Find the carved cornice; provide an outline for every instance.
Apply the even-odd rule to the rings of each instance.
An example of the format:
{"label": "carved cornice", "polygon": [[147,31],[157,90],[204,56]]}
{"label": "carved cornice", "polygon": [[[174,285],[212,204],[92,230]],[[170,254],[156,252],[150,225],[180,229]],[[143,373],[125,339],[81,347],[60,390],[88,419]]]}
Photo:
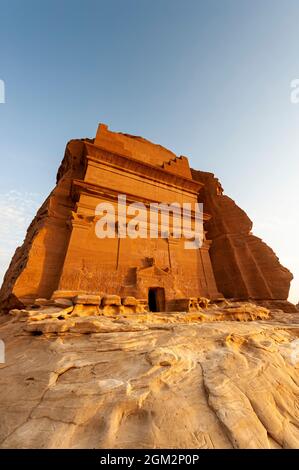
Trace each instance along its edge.
{"label": "carved cornice", "polygon": [[83,214],[79,214],[74,211],[72,211],[71,224],[74,228],[75,226],[88,229],[93,224],[95,220],[95,216],[90,216]]}
{"label": "carved cornice", "polygon": [[104,163],[109,166],[130,173],[158,182],[163,183],[169,186],[176,187],[197,195],[204,184],[166,170],[161,167],[155,166],[145,162],[143,162],[132,157],[111,151],[99,146],[86,142],[85,145],[86,159],[95,163]]}
{"label": "carved cornice", "polygon": [[[72,182],[72,197],[78,201],[80,194],[84,194],[92,196],[97,196],[103,199],[111,201],[117,204],[119,192],[115,190],[106,188],[102,186],[89,183],[85,181],[74,179]],[[128,204],[136,202],[142,202],[148,208],[151,203],[161,203],[161,201],[156,200],[142,197],[138,197],[132,193],[126,193],[126,199]],[[203,212],[203,220],[207,221],[211,219],[211,215]],[[94,207],[90,207],[84,206],[81,203],[80,206],[90,209],[94,210]],[[195,212],[192,209],[191,214],[194,218]]]}

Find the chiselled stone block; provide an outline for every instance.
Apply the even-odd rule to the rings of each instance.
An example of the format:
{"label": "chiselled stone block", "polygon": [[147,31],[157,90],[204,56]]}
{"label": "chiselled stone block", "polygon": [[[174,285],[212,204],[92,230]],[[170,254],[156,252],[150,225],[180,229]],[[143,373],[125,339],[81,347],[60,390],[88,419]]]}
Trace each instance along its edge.
{"label": "chiselled stone block", "polygon": [[120,296],[116,295],[107,295],[103,297],[102,302],[102,306],[121,306],[121,300]]}
{"label": "chiselled stone block", "polygon": [[146,299],[137,299],[137,303],[136,310],[137,313],[144,313],[149,311],[148,300]]}
{"label": "chiselled stone block", "polygon": [[80,294],[82,295],[78,295],[74,298],[74,302],[75,304],[90,305],[99,305],[101,301],[101,296],[97,295],[87,294]]}
{"label": "chiselled stone block", "polygon": [[63,308],[66,308],[72,306],[73,304],[72,300],[63,298],[58,298],[53,301],[55,306]]}
{"label": "chiselled stone block", "polygon": [[131,296],[127,296],[122,299],[122,304],[126,306],[136,306],[137,304],[138,303],[136,298]]}
{"label": "chiselled stone block", "polygon": [[39,306],[44,306],[53,305],[53,300],[42,298],[39,298],[35,299],[35,304]]}

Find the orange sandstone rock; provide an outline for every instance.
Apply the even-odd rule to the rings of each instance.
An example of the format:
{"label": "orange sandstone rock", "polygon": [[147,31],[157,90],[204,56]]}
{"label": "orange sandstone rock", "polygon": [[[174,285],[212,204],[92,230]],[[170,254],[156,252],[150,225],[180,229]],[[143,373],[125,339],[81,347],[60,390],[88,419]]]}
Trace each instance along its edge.
{"label": "orange sandstone rock", "polygon": [[[204,204],[205,210],[209,212],[212,216],[210,220],[206,222],[207,236],[212,241],[210,253],[213,269],[218,287],[225,297],[243,300],[246,299],[274,301],[287,301],[291,281],[293,277],[289,270],[282,266],[272,249],[259,238],[251,234],[253,223],[243,210],[238,207],[232,199],[223,194],[223,190],[217,178],[211,173],[192,170],[192,174],[194,179],[204,184],[200,197]],[[285,302],[277,302],[278,308],[284,307],[294,311],[291,304],[289,305]],[[265,306],[272,306],[269,302]]]}
{"label": "orange sandstone rock", "polygon": [[[6,274],[0,293],[0,305],[3,311],[33,303],[35,299],[74,299],[77,295],[118,296],[119,301],[124,298],[143,299],[144,307],[154,311],[176,311],[176,307],[189,299],[205,299],[216,300],[224,296],[238,299],[273,300],[286,301],[292,276],[289,271],[281,266],[272,250],[259,239],[250,234],[252,224],[244,212],[236,206],[230,198],[222,195],[221,187],[212,174],[191,170],[187,158],[177,156],[167,149],[136,136],[112,132],[104,125],[100,124],[95,139],[72,140],[67,144],[65,155],[57,174],[57,184],[38,212],[28,229],[23,246],[17,249]],[[147,208],[152,203],[187,202],[193,204],[197,201],[204,202],[204,221],[207,235],[201,248],[194,250],[184,249],[184,239],[176,239],[170,234],[168,238],[111,238],[99,239],[95,232],[96,222],[95,207],[102,202],[110,202],[116,207],[118,194],[126,194],[128,204],[141,201]]]}

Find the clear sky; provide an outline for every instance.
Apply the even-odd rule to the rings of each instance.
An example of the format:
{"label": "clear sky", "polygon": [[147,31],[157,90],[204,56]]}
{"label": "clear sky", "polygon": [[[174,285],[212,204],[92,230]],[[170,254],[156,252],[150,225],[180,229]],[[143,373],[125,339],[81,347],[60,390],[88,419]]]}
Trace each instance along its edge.
{"label": "clear sky", "polygon": [[249,215],[254,222],[254,233],[263,238],[277,253],[280,259],[295,275],[290,298],[297,302],[299,298],[299,249],[298,245],[299,169],[299,106],[290,102],[290,82],[299,76],[299,0],[58,0],[0,0],[0,79],[4,80],[6,88],[6,104],[0,104],[0,156],[1,160],[0,189],[0,272],[4,273],[15,247],[22,241],[27,226],[39,205],[55,184],[56,171],[63,156],[65,144],[71,138],[94,137],[98,122],[106,122],[111,129],[140,135],[170,148],[176,153],[188,155],[192,167],[216,173],[226,191]]}

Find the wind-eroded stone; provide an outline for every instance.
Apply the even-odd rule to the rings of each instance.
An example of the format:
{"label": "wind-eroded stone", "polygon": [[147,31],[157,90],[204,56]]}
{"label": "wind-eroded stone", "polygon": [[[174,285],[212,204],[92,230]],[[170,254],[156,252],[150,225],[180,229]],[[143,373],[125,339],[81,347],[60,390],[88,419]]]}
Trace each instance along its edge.
{"label": "wind-eroded stone", "polygon": [[212,215],[211,219],[206,222],[205,226],[208,237],[212,242],[210,252],[214,272],[218,288],[226,298],[265,300],[271,308],[282,308],[286,311],[295,312],[294,306],[286,302],[289,293],[290,283],[293,277],[289,270],[282,266],[272,249],[259,238],[252,234],[252,222],[243,210],[230,198],[223,194],[223,189],[218,179],[211,173],[196,170],[192,170],[192,175],[194,179],[205,184],[201,193],[201,199],[206,211]]}
{"label": "wind-eroded stone", "polygon": [[[233,321],[202,323],[194,322],[182,323],[183,314],[179,313],[174,322],[170,313],[163,323],[160,314],[144,316],[141,322],[116,317],[72,317],[65,320],[22,321],[13,315],[2,319],[0,334],[6,345],[6,364],[0,364],[0,448],[276,448],[299,448],[299,432],[298,400],[299,392],[299,326],[294,315],[289,314],[289,325],[273,320],[242,322]],[[36,336],[43,323],[43,335]]]}

